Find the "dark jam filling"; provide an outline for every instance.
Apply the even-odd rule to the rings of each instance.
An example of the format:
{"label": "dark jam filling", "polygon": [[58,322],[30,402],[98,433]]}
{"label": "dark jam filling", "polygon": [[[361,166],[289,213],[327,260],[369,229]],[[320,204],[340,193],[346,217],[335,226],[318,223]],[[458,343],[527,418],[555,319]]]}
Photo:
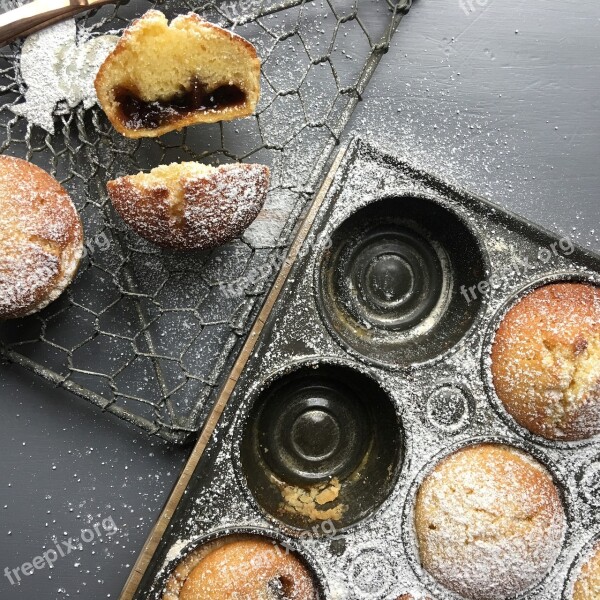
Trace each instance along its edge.
{"label": "dark jam filling", "polygon": [[197,80],[193,80],[189,88],[167,100],[147,102],[139,98],[135,91],[126,87],[120,87],[115,92],[115,99],[119,106],[122,122],[128,129],[155,129],[195,112],[218,110],[241,105],[246,101],[246,94],[236,85],[225,84],[209,92],[204,84]]}

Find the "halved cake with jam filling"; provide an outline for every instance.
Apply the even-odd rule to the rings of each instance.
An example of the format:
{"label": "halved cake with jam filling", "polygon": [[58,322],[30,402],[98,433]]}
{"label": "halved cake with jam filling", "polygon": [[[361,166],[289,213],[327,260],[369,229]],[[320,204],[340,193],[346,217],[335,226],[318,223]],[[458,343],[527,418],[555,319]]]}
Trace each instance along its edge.
{"label": "halved cake with jam filling", "polygon": [[130,138],[154,137],[197,123],[208,123],[231,120],[250,115],[254,112],[260,92],[260,61],[253,45],[243,38],[206,21],[194,13],[178,16],[169,24],[164,14],[151,9],[126,29],[118,44],[102,65],[95,79],[95,86],[100,104],[117,131]]}

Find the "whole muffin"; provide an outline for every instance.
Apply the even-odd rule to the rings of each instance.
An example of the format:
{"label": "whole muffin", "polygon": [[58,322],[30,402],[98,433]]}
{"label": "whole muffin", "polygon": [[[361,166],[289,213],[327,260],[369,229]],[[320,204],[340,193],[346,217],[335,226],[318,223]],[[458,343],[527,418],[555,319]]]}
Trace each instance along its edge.
{"label": "whole muffin", "polygon": [[526,590],[541,581],[558,557],[566,528],[566,519],[559,493],[549,473],[539,464],[524,453],[506,446],[494,444],[483,444],[463,449],[442,460],[425,480],[418,491],[415,509],[415,527],[422,566],[446,588],[466,598],[481,600],[503,600]]}
{"label": "whole muffin", "polygon": [[42,169],[24,160],[7,156],[0,156],[0,320],[20,317],[39,311],[59,296],[73,279],[83,252],[83,230],[79,216],[68,194],[56,180]]}
{"label": "whole muffin", "polygon": [[536,434],[549,439],[571,441],[585,439],[600,433],[600,287],[581,283],[555,283],[538,288],[525,297],[508,312],[497,331],[492,349],[491,364],[494,385],[498,396],[508,412],[519,424]]}
{"label": "whole muffin", "polygon": [[304,563],[287,549],[270,540],[256,536],[232,536],[214,542],[191,553],[175,570],[168,583],[162,600],[275,600],[281,598],[288,600],[317,600],[318,596],[312,577]]}
{"label": "whole muffin", "polygon": [[597,544],[590,558],[583,565],[574,586],[573,595],[573,600],[598,600],[600,597],[600,544]]}

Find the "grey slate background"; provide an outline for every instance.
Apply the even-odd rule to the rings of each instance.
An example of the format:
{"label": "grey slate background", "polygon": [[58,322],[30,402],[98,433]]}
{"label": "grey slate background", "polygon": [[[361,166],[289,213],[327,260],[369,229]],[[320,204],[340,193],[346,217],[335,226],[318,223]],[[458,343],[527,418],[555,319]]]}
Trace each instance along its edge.
{"label": "grey slate background", "polygon": [[[346,135],[355,131],[420,166],[440,174],[596,251],[600,251],[600,3],[596,0],[473,0],[473,12],[465,13],[459,0],[417,0],[401,27],[356,112]],[[120,421],[11,367],[0,366],[0,402],[4,405],[0,426],[0,599],[117,598],[128,573],[182,465],[188,451],[151,440]],[[11,586],[3,574],[5,567],[14,568],[42,553],[52,542],[78,536],[81,530],[111,516],[119,529],[115,536],[83,545],[83,549],[57,561],[54,569],[37,571],[19,586]]]}

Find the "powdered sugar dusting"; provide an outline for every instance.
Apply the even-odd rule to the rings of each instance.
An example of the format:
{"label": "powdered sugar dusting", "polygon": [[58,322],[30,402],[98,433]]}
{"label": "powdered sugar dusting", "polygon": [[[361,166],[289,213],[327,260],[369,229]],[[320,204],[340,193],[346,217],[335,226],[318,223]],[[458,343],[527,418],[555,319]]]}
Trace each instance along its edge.
{"label": "powdered sugar dusting", "polygon": [[60,271],[58,258],[44,249],[25,240],[19,240],[11,244],[11,254],[6,254],[0,257],[0,315],[7,315],[14,312],[29,311],[30,307],[37,305],[36,299],[43,294],[48,287],[58,276]]}
{"label": "powdered sugar dusting", "polygon": [[232,239],[236,237],[240,229],[245,229],[256,217],[264,202],[268,180],[268,169],[257,165],[230,165],[216,168],[220,174],[208,181],[201,178],[194,178],[187,181],[184,188],[191,198],[200,187],[204,190],[205,196],[201,202],[188,202],[185,207],[184,217],[190,228],[191,234],[205,240],[203,245],[216,245],[213,236],[217,235],[221,238]]}
{"label": "powdered sugar dusting", "polygon": [[0,309],[0,317],[22,316],[38,310],[56,298],[71,280],[81,257],[83,247],[81,223],[74,207],[66,193],[56,181],[40,169],[24,161],[3,156],[0,162]]}
{"label": "powdered sugar dusting", "polygon": [[[77,27],[74,20],[68,20],[42,30],[29,36],[23,45],[20,63],[21,72],[27,87],[24,103],[8,107],[16,114],[25,117],[32,123],[54,134],[54,115],[66,113],[81,103],[86,110],[96,103],[97,99],[93,83],[96,74],[101,64],[115,46],[118,40],[117,36],[107,35],[86,39],[86,33],[82,31],[77,40]],[[59,101],[62,105],[57,108]]]}
{"label": "powdered sugar dusting", "polygon": [[438,465],[419,490],[415,512],[421,557],[424,567],[447,587],[467,598],[499,600],[521,593],[541,580],[559,555],[566,529],[566,519],[559,495],[549,474],[537,465],[513,451],[499,446],[483,445],[458,452]]}

